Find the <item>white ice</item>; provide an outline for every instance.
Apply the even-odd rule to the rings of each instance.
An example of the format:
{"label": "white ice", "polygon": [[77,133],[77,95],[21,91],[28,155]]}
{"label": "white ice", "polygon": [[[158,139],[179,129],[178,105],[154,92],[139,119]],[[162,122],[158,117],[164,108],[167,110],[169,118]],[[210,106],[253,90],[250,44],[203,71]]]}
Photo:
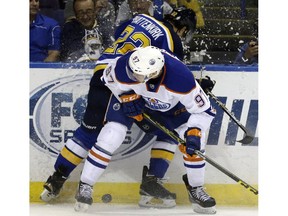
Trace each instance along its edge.
{"label": "white ice", "polygon": [[[30,204],[30,216],[86,216],[105,216],[109,215],[113,216],[117,215],[130,216],[140,215],[159,216],[173,216],[177,215],[184,216],[201,215],[194,212],[193,211],[190,205],[183,205],[170,209],[141,208],[136,205],[112,204],[105,204],[95,203],[89,208],[87,212],[74,212],[73,204],[69,203],[70,204]],[[226,207],[218,206],[216,216],[258,216],[258,211],[257,207]]]}

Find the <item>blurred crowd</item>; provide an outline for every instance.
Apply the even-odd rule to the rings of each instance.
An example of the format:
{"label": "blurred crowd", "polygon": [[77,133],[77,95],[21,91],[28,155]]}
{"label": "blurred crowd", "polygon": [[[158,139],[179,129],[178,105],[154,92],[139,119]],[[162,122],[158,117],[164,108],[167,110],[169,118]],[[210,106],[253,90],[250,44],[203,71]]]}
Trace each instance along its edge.
{"label": "blurred crowd", "polygon": [[[104,50],[113,44],[114,40],[114,32],[122,23],[132,18],[134,15],[142,13],[154,16],[155,5],[152,0],[60,0],[30,0],[30,62],[89,62],[96,61]],[[201,11],[201,3],[196,0],[163,0],[162,15],[169,14],[175,7],[184,6],[191,9],[195,12],[197,19],[197,23],[196,27],[200,29],[204,27],[205,23],[203,15]],[[238,54],[235,58],[234,64],[251,64],[258,63],[258,41],[247,41],[239,50]]]}

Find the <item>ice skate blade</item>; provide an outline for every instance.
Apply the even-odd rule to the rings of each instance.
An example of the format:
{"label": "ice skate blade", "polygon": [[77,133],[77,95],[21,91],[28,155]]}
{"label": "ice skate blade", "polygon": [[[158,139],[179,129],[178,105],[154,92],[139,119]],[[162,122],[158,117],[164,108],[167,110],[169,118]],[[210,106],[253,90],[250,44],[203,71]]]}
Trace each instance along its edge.
{"label": "ice skate blade", "polygon": [[176,203],[174,199],[164,199],[156,198],[149,196],[144,196],[142,195],[138,204],[140,207],[149,208],[172,208],[176,206]]}
{"label": "ice skate blade", "polygon": [[54,199],[58,197],[59,196],[56,196],[50,192],[46,189],[44,189],[40,196],[40,199],[45,202],[49,202]]}
{"label": "ice skate blade", "polygon": [[74,206],[74,210],[77,212],[85,212],[89,209],[90,205],[85,203],[83,203],[76,201],[75,205]]}
{"label": "ice skate blade", "polygon": [[192,207],[194,211],[195,212],[201,214],[216,214],[217,211],[216,210],[215,206],[211,207],[205,207],[207,208],[202,207],[198,204],[194,203],[192,203]]}

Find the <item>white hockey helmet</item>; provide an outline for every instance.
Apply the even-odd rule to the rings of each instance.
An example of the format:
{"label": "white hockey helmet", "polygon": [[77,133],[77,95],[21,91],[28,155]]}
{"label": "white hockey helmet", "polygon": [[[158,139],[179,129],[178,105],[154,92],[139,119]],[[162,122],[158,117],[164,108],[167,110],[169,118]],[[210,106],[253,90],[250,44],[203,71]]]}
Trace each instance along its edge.
{"label": "white hockey helmet", "polygon": [[164,65],[164,57],[159,48],[152,46],[149,46],[145,47],[140,47],[135,49],[135,50],[129,58],[127,68],[128,68],[128,72],[132,73],[132,76],[138,80],[140,82],[145,82],[152,78],[156,78],[161,72]]}

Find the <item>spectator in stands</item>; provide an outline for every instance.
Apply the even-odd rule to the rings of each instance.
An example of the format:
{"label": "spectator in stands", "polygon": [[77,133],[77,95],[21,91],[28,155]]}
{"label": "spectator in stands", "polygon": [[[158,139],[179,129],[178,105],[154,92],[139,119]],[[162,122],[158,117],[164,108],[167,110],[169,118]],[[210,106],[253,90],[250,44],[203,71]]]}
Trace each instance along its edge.
{"label": "spectator in stands", "polygon": [[[114,42],[114,37],[113,37],[115,29],[115,24],[116,14],[114,5],[108,0],[93,0],[95,5],[96,21],[100,32],[102,37],[102,44],[104,48],[104,49],[111,45],[112,42]],[[70,21],[75,18],[75,14],[73,4],[74,0],[68,0],[66,3],[64,12],[65,14],[65,18],[66,22]]]}
{"label": "spectator in stands", "polygon": [[[125,0],[120,6],[118,11],[116,21],[115,23],[116,27],[117,27],[123,23],[124,22],[130,19],[137,14],[142,14],[140,13],[147,14],[153,16],[154,11],[153,8],[153,1],[149,0],[137,0],[139,1],[131,0]],[[163,3],[163,15],[171,13],[173,9],[165,0]]]}
{"label": "spectator in stands", "polygon": [[253,65],[258,64],[258,38],[258,18],[254,20],[252,32],[252,36],[255,38],[247,42],[239,49],[239,53],[237,55],[235,59],[234,64],[240,64]]}
{"label": "spectator in stands", "polygon": [[73,0],[73,6],[75,17],[71,19],[64,24],[63,29],[61,49],[61,61],[68,62],[84,62],[97,60],[103,50],[102,43],[102,38],[97,24],[95,6],[95,2],[92,0]]}
{"label": "spectator in stands", "polygon": [[54,62],[59,61],[60,47],[60,40],[61,30],[60,26],[57,21],[53,19],[43,15],[39,13],[39,0],[30,0],[30,62]]}
{"label": "spectator in stands", "polygon": [[256,40],[252,40],[246,43],[241,47],[239,52],[235,59],[234,64],[247,64],[249,65],[254,64],[258,64],[258,41]]}

